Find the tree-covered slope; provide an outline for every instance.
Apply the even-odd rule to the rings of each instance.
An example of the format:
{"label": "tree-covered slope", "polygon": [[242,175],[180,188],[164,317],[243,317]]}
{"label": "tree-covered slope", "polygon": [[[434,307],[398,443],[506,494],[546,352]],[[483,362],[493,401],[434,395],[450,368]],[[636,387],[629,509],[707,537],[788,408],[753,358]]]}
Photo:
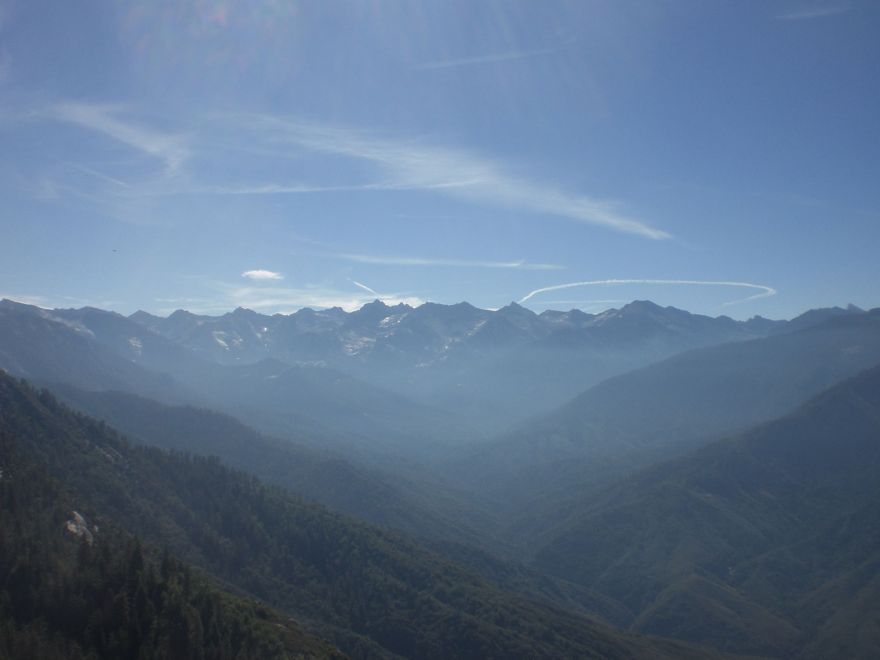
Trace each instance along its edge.
{"label": "tree-covered slope", "polygon": [[608,489],[600,497],[585,501],[566,523],[548,531],[534,563],[540,568],[575,581],[621,601],[636,614],[630,625],[635,630],[703,642],[741,652],[810,657],[872,657],[880,643],[877,570],[880,558],[880,368],[874,368],[827,391],[788,416],[704,448],[684,458],[651,468]]}
{"label": "tree-covered slope", "polygon": [[[165,553],[161,558],[108,520],[78,513],[85,501],[73,495],[21,450],[22,432],[11,433],[5,420],[0,431],[0,657],[21,660],[152,658],[196,659],[343,658],[343,654],[307,633],[291,619],[253,601],[221,591],[212,580]],[[4,397],[3,419],[16,412],[10,410]]]}
{"label": "tree-covered slope", "polygon": [[622,634],[603,624],[499,590],[480,578],[394,534],[384,532],[299,500],[222,466],[217,460],[187,457],[146,448],[134,448],[101,423],[69,411],[45,393],[39,393],[4,375],[0,377],[0,429],[15,440],[22,455],[40,464],[98,514],[125,525],[149,542],[168,546],[172,552],[233,585],[301,619],[356,657],[481,658],[572,657],[623,658],[706,657],[708,653],[670,642]]}
{"label": "tree-covered slope", "polygon": [[89,392],[61,384],[53,384],[50,389],[69,404],[91,416],[105,421],[134,441],[162,448],[206,456],[217,456],[226,465],[253,474],[266,483],[278,485],[294,493],[375,524],[419,537],[461,542],[478,542],[490,523],[486,516],[481,516],[466,503],[461,496],[424,481],[418,481],[357,465],[338,454],[317,450],[261,434],[232,417],[203,408],[167,405],[125,392],[115,391]]}
{"label": "tree-covered slope", "polygon": [[205,456],[216,456],[227,465],[250,473],[269,483],[379,526],[403,532],[426,543],[433,549],[506,589],[584,613],[596,615],[613,624],[627,618],[620,605],[585,588],[491,555],[481,548],[492,547],[495,521],[480,511],[460,493],[452,492],[437,485],[357,466],[339,457],[322,453],[259,434],[231,417],[208,410],[184,406],[169,406],[124,392],[88,392],[65,386],[52,386],[52,391],[74,407],[118,429],[135,442]]}

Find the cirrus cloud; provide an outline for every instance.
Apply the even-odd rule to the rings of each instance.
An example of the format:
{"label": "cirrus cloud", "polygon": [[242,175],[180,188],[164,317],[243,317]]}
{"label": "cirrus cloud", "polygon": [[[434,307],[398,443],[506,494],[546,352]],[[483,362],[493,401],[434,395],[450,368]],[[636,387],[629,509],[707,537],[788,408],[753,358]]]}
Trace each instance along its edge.
{"label": "cirrus cloud", "polygon": [[[453,196],[467,201],[552,216],[656,240],[670,239],[672,234],[619,212],[616,204],[577,193],[568,193],[550,184],[524,179],[507,173],[504,167],[492,160],[464,150],[422,144],[418,141],[383,138],[364,132],[269,115],[252,115],[240,119],[252,131],[258,131],[260,138],[273,143],[370,163],[382,176],[380,182],[369,184],[361,189],[380,190],[426,190]],[[260,186],[247,191],[274,194],[281,192],[301,192],[302,184],[296,184],[291,188],[276,185]]]}

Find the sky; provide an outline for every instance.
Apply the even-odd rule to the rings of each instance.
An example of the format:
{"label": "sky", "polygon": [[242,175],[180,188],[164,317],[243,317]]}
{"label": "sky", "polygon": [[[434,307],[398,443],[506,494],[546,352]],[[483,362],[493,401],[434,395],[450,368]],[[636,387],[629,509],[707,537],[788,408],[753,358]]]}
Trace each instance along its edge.
{"label": "sky", "polygon": [[138,309],[165,315],[178,308],[215,315],[241,306],[265,313],[289,313],[304,306],[355,309],[368,301],[456,303],[496,309],[514,300],[534,310],[579,308],[593,313],[640,298],[715,316],[789,318],[809,308],[853,303],[866,309],[880,306],[880,5],[871,0],[744,0],[410,1],[0,0],[0,296],[49,307],[97,306],[128,314]]}

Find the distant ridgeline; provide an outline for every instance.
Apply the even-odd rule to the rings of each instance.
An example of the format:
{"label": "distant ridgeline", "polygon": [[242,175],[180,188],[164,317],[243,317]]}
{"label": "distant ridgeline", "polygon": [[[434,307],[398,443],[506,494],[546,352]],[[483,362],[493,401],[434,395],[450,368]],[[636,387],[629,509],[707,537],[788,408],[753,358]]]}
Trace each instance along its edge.
{"label": "distant ridgeline", "polygon": [[47,310],[3,300],[0,304],[0,368],[41,383],[67,382],[89,390],[122,389],[168,402],[211,405],[240,416],[246,411],[262,430],[275,434],[290,433],[292,428],[332,436],[339,432],[364,436],[395,455],[411,446],[412,435],[442,448],[504,429],[535,414],[551,410],[603,380],[691,349],[797,331],[838,317],[864,314],[855,307],[813,310],[791,321],[772,321],[758,317],[742,323],[725,316],[711,318],[641,300],[594,316],[577,310],[536,314],[514,302],[494,312],[463,303],[388,306],[377,300],[356,311],[303,309],[290,315],[264,315],[240,308],[219,317],[202,316],[180,310],[163,319],[140,311],[128,317],[92,308]]}
{"label": "distant ridgeline", "polygon": [[715,319],[641,301],[599,314],[530,311],[514,304],[494,312],[460,305],[387,306],[377,301],[355,312],[309,310],[269,317],[242,309],[214,318],[177,311],[166,319],[139,312],[130,317],[95,309],[47,310],[0,301],[0,371],[0,421],[0,658],[272,658],[698,658],[730,656],[819,659],[876,657],[880,632],[880,310],[814,309],[790,321]]}

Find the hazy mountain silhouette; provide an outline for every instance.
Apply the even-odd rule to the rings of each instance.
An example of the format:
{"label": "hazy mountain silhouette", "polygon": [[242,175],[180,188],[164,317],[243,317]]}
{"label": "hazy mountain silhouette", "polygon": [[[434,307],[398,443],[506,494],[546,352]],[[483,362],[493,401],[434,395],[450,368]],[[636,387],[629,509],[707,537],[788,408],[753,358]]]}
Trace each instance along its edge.
{"label": "hazy mountain silhouette", "polygon": [[501,500],[513,516],[533,520],[533,525],[548,522],[547,508],[557,506],[563,516],[571,493],[609,480],[634,469],[683,452],[715,438],[782,415],[829,386],[880,362],[880,309],[867,313],[840,315],[800,331],[688,351],[645,368],[612,378],[590,389],[552,413],[529,422],[490,443],[465,452],[450,468],[451,475]]}

